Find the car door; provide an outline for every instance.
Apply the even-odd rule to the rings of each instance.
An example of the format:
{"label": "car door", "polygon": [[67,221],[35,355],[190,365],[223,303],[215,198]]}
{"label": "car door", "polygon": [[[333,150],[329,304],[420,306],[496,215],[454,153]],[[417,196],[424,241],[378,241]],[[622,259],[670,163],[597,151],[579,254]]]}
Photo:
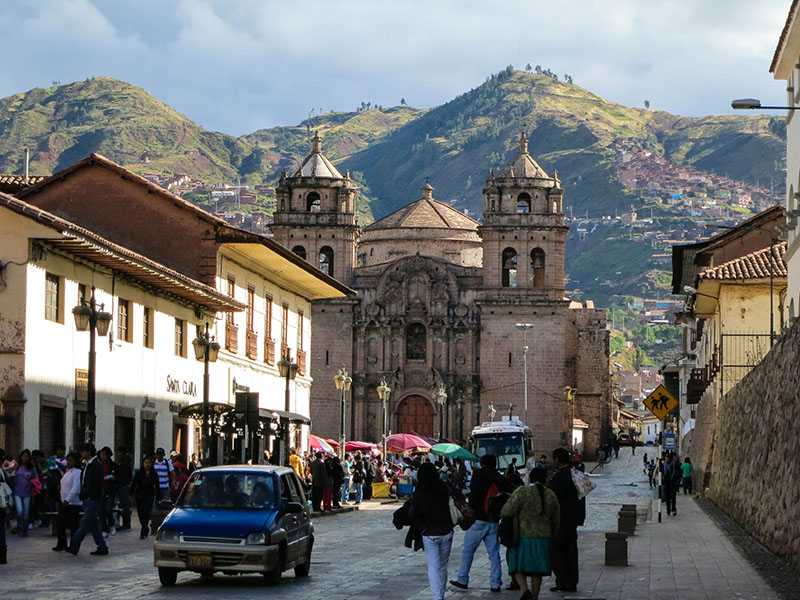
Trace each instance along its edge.
{"label": "car door", "polygon": [[[300,513],[291,513],[284,511],[282,525],[287,535],[287,563],[293,563],[301,555],[298,547],[300,526],[298,517]],[[297,493],[292,473],[285,473],[280,476],[281,488],[281,498],[284,509],[287,503],[297,501]]]}
{"label": "car door", "polygon": [[301,481],[296,474],[292,473],[291,477],[294,482],[297,495],[297,500],[303,507],[302,513],[297,513],[298,521],[298,530],[299,541],[298,546],[299,552],[299,556],[305,556],[308,550],[308,546],[312,532],[311,520],[306,497],[304,491],[304,487]]}

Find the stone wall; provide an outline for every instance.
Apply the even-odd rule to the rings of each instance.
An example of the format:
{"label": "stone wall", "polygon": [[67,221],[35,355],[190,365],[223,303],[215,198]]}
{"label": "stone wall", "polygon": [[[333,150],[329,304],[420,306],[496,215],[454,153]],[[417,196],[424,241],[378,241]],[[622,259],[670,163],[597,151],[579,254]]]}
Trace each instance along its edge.
{"label": "stone wall", "polygon": [[[707,495],[762,543],[800,567],[800,463],[796,460],[800,425],[800,323],[796,322],[756,368],[720,401],[717,417],[717,428],[714,437],[712,474]],[[699,423],[697,433],[708,437],[708,425]]]}

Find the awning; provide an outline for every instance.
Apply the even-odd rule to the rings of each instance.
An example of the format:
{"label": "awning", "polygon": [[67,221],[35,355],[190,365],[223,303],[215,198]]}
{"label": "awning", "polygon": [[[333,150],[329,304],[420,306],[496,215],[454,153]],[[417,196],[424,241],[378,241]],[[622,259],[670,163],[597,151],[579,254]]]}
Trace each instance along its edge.
{"label": "awning", "polygon": [[[259,419],[265,421],[277,421],[281,419],[287,419],[292,423],[310,424],[311,420],[306,416],[296,413],[279,410],[272,410],[260,408],[259,411]],[[216,417],[235,413],[235,405],[216,402],[209,402],[209,416]],[[182,408],[179,412],[179,417],[201,420],[203,417],[203,403],[199,402]]]}
{"label": "awning", "polygon": [[261,418],[267,418],[271,420],[274,419],[273,415],[277,415],[278,417],[287,419],[291,422],[305,424],[311,424],[310,418],[300,414],[286,411],[276,410],[260,409],[259,413]]}

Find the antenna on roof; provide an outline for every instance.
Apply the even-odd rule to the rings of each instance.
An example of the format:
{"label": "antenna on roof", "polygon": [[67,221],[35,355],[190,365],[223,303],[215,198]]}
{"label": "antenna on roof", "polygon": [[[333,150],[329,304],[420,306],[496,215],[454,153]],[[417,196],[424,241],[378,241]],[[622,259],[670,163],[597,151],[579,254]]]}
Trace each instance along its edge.
{"label": "antenna on roof", "polygon": [[29,180],[29,167],[30,151],[28,146],[25,146],[24,151],[25,149],[25,155],[24,178],[26,185]]}

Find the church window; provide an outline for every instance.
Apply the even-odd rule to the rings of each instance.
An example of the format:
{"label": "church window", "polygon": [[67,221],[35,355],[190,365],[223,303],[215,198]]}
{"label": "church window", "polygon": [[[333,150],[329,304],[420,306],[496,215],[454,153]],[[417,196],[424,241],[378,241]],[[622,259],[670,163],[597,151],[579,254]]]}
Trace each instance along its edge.
{"label": "church window", "polygon": [[315,192],[310,192],[306,198],[307,211],[315,213],[320,212],[321,203],[319,194]]}
{"label": "church window", "polygon": [[512,248],[506,248],[502,253],[502,287],[514,288],[517,287],[517,252]]}
{"label": "church window", "polygon": [[558,207],[558,202],[554,200],[552,204],[552,211],[553,213],[557,213],[559,212]]}
{"label": "church window", "polygon": [[334,260],[334,253],[332,248],[328,246],[325,246],[320,249],[319,256],[319,269],[328,275],[333,276]]}
{"label": "church window", "polygon": [[292,247],[292,252],[304,259],[306,259],[306,250],[303,246],[299,245]]}
{"label": "church window", "polygon": [[523,192],[517,196],[517,213],[531,213],[531,196],[527,193]]}
{"label": "church window", "polygon": [[545,252],[540,248],[536,248],[531,251],[530,260],[530,279],[532,287],[541,288],[545,286]]}
{"label": "church window", "polygon": [[426,329],[421,323],[414,323],[409,325],[406,331],[406,358],[409,360],[425,360],[426,356],[426,348],[427,344],[426,333]]}

